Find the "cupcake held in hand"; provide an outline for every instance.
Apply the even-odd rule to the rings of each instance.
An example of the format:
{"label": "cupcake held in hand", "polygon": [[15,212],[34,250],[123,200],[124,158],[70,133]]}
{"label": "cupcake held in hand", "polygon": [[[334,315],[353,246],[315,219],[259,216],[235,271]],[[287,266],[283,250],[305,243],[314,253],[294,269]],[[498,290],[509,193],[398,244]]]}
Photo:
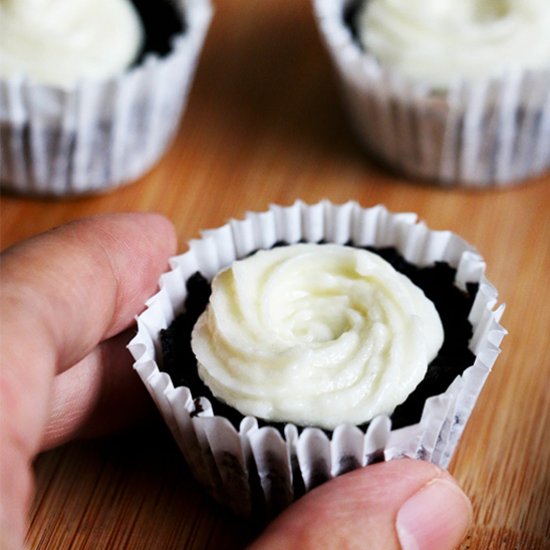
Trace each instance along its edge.
{"label": "cupcake held in hand", "polygon": [[390,166],[411,176],[436,181],[445,185],[460,184],[478,187],[510,184],[541,173],[550,167],[550,33],[550,7],[545,0],[498,0],[493,2],[470,0],[463,2],[420,0],[409,2],[405,0],[314,0],[320,29],[342,81],[353,123],[370,150]]}
{"label": "cupcake held in hand", "polygon": [[155,4],[144,0],[77,0],[0,0],[0,181],[4,189],[29,194],[61,196],[81,193],[100,192],[136,179],[151,167],[163,154],[176,131],[211,14],[209,0],[162,0]]}
{"label": "cupcake held in hand", "polygon": [[452,233],[430,231],[411,214],[392,214],[381,207],[363,209],[353,202],[338,206],[325,202],[310,206],[299,202],[290,207],[272,206],[268,212],[248,214],[245,220],[232,222],[190,243],[190,250],[172,260],[172,270],[161,278],[161,291],[149,301],[147,310],[138,318],[138,334],[128,346],[136,359],[135,368],[160,409],[193,472],[215,498],[245,517],[270,517],[320,483],[364,464],[406,456],[429,460],[441,466],[447,466],[484,381],[497,356],[504,331],[498,322],[503,308],[495,310],[496,292],[483,275],[484,264],[473,248]]}

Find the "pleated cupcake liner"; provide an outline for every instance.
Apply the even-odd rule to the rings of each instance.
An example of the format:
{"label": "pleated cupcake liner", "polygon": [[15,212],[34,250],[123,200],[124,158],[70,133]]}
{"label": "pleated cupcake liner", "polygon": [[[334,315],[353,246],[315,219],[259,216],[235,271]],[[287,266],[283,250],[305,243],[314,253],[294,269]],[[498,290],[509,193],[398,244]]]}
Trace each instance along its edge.
{"label": "pleated cupcake liner", "polygon": [[177,130],[212,14],[210,0],[178,0],[177,5],[185,22],[185,31],[173,38],[171,52],[164,56],[149,54],[139,65],[111,79],[81,81],[69,90],[38,84],[26,78],[0,79],[0,181],[3,189],[22,194],[60,196],[102,192],[137,179],[151,168],[168,148]]}
{"label": "pleated cupcake liner", "polygon": [[457,81],[446,90],[437,90],[403,77],[394,70],[383,66],[358,43],[347,20],[350,10],[359,4],[358,0],[312,0],[319,29],[338,75],[351,122],[360,138],[371,152],[392,168],[411,177],[436,182],[443,186],[459,185],[480,188],[507,186],[538,175],[550,168],[550,69],[518,72],[497,78],[474,82]]}
{"label": "pleated cupcake liner", "polygon": [[[337,205],[324,201],[310,206],[299,201],[288,207],[273,205],[265,212],[247,213],[243,220],[233,220],[218,229],[205,231],[202,238],[190,241],[188,251],[171,259],[171,270],[160,277],[160,291],[148,300],[146,310],[137,318],[138,332],[128,346],[135,360],[134,367],[160,410],[191,470],[215,499],[243,517],[265,519],[273,517],[294,500],[321,483],[355,468],[379,461],[405,457],[420,458],[444,467],[448,465],[485,380],[500,351],[500,343],[506,332],[499,322],[504,306],[497,306],[497,291],[485,277],[485,263],[473,247],[452,232],[430,230],[411,213],[391,213],[382,206],[362,208],[355,201]],[[258,249],[267,249],[282,241],[289,243],[308,242],[352,243],[357,246],[396,247],[406,260],[422,267],[438,261],[446,262],[457,270],[455,284],[464,290],[469,282],[480,284],[469,317],[474,332],[469,346],[476,359],[442,394],[426,399],[420,422],[392,431],[390,417],[383,415],[374,418],[365,430],[346,424],[338,426],[330,435],[316,427],[299,428],[288,422],[282,432],[271,426],[260,426],[256,417],[245,417],[237,430],[226,418],[214,414],[211,403],[204,396],[194,395],[188,387],[174,387],[171,378],[158,367],[163,364],[160,335],[183,310],[187,293],[186,282],[197,271],[209,279],[226,266]]]}

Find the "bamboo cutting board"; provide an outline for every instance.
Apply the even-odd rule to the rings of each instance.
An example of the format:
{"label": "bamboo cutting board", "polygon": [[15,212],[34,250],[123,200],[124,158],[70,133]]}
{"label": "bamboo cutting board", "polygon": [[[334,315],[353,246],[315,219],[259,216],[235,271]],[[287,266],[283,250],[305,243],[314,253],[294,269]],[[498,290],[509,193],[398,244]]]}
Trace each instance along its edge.
{"label": "bamboo cutting board", "polygon": [[[550,354],[550,174],[509,190],[482,192],[442,189],[412,183],[377,166],[364,153],[351,132],[341,105],[331,66],[316,31],[308,0],[219,0],[180,132],[167,155],[152,171],[135,184],[102,196],[54,201],[2,197],[0,227],[3,247],[64,222],[91,214],[120,211],[155,211],[165,213],[176,225],[181,250],[201,229],[219,226],[231,217],[242,217],[246,210],[264,210],[270,203],[289,204],[299,198],[311,203],[326,198],[338,203],[353,199],[365,206],[382,203],[394,211],[415,211],[434,229],[450,229],[475,244],[488,263],[488,278],[496,285],[507,308],[502,322],[510,333],[468,425],[450,469],[475,503],[475,523],[461,549],[550,549]],[[146,424],[115,438],[73,443],[42,455],[36,461],[37,489],[31,512],[28,545],[40,550],[142,548],[219,549],[243,547],[255,533],[213,504],[191,478],[162,423],[155,414]]]}

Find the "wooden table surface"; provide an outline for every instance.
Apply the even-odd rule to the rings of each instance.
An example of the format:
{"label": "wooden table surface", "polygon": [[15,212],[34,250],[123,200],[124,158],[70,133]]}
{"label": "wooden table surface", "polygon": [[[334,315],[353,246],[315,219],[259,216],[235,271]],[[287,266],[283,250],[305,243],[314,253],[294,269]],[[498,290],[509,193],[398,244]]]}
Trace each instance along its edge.
{"label": "wooden table surface", "polygon": [[[428,185],[414,184],[379,167],[362,151],[347,123],[327,54],[322,47],[307,0],[219,0],[178,137],[162,161],[140,181],[109,194],[69,200],[48,201],[3,196],[1,203],[1,234],[3,247],[69,220],[98,213],[122,211],[155,211],[164,213],[177,227],[180,250],[204,228],[215,227],[250,210],[263,210],[272,202],[287,205],[299,198],[312,203],[326,197],[338,203],[353,199],[365,206],[382,203],[395,211],[415,211],[433,228],[453,230],[475,244],[488,263],[488,276],[508,306],[502,321],[510,333],[468,425],[450,469],[475,503],[475,524],[461,548],[550,548],[550,438],[549,434],[550,315],[550,174],[505,191],[442,190]],[[32,549],[195,548],[241,548],[254,533],[215,505],[192,480],[173,442],[157,417],[144,426],[111,439],[73,443],[40,456],[36,461],[37,493],[32,506],[28,542]]]}

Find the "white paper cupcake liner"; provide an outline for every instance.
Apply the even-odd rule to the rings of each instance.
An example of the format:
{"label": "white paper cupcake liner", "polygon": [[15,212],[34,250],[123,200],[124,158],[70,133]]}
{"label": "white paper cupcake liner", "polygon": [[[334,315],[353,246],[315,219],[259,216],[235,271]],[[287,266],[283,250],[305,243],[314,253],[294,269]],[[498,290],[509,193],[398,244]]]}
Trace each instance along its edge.
{"label": "white paper cupcake liner", "polygon": [[186,26],[184,32],[173,39],[172,51],[164,56],[148,55],[142,63],[117,77],[102,81],[81,81],[71,91],[37,84],[23,78],[0,80],[0,181],[3,188],[17,193],[60,196],[103,191],[134,180],[150,169],[166,150],[177,130],[212,13],[210,0],[178,0],[177,5],[184,15]]}
{"label": "white paper cupcake liner", "polygon": [[[171,259],[172,270],[161,276],[159,292],[148,301],[146,310],[137,318],[138,333],[128,346],[135,359],[134,366],[162,413],[192,471],[217,500],[242,516],[272,517],[297,497],[321,483],[357,467],[378,461],[404,457],[422,458],[445,468],[449,462],[482,386],[500,351],[499,345],[506,332],[499,323],[504,306],[496,308],[497,292],[484,276],[485,264],[473,247],[451,232],[430,230],[411,213],[391,213],[381,206],[363,209],[355,201],[337,205],[324,201],[314,205],[298,202],[288,207],[272,205],[267,212],[247,214],[244,220],[233,220],[218,229],[205,231],[202,239],[190,241],[189,251]],[[162,359],[159,335],[183,309],[187,291],[185,281],[198,270],[208,279],[232,262],[260,248],[270,248],[277,242],[295,243],[302,240],[313,242],[353,243],[358,246],[395,246],[408,262],[423,266],[442,260],[457,269],[456,284],[461,288],[471,281],[480,284],[469,318],[474,330],[470,346],[476,357],[475,362],[442,393],[427,400],[419,423],[392,431],[388,416],[380,416],[372,420],[365,433],[356,426],[339,425],[329,438],[321,429],[311,427],[300,430],[290,423],[284,427],[284,438],[275,427],[259,427],[256,418],[246,416],[237,431],[226,418],[213,415],[211,404],[206,398],[192,394],[187,387],[174,387],[169,376],[158,369]]]}
{"label": "white paper cupcake liner", "polygon": [[416,178],[436,181],[444,185],[458,184],[473,187],[504,186],[538,175],[550,167],[550,70],[528,71],[478,83],[458,82],[444,92],[413,82],[380,65],[373,57],[362,50],[344,19],[344,13],[358,0],[312,0],[319,28],[340,79],[351,120],[359,136],[373,153],[394,169]]}

